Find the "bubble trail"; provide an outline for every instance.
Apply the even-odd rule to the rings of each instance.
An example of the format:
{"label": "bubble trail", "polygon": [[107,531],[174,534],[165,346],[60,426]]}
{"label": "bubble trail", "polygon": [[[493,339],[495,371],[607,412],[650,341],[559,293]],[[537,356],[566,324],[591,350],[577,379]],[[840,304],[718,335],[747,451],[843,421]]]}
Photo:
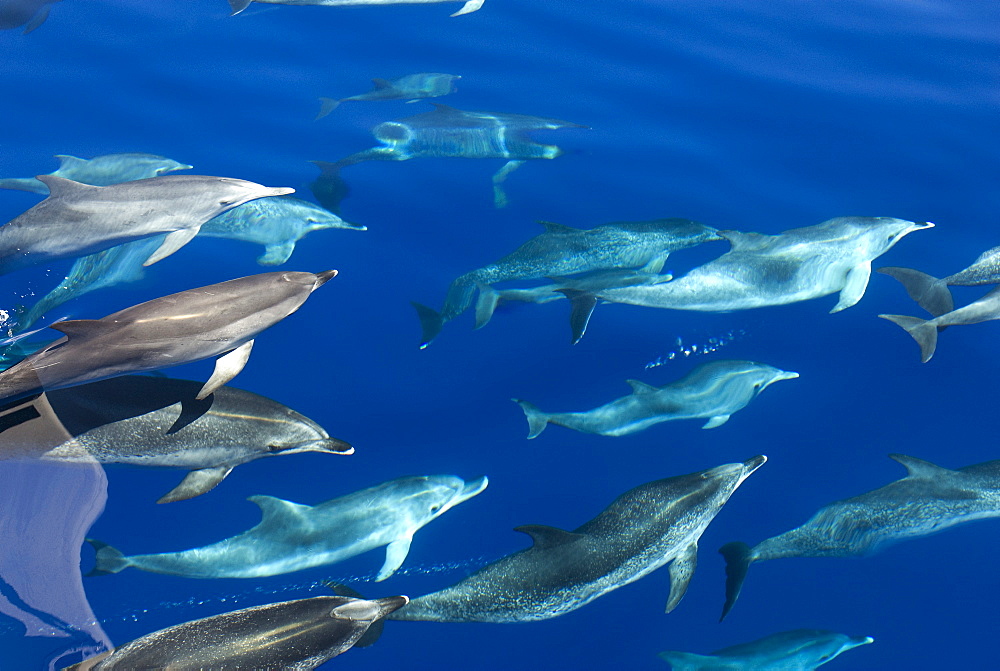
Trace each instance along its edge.
{"label": "bubble trail", "polygon": [[686,344],[680,336],[676,337],[675,348],[663,355],[659,356],[645,364],[644,369],[650,369],[665,365],[671,361],[702,355],[712,354],[727,345],[746,336],[746,332],[741,329],[732,329],[721,335],[708,338],[705,342]]}

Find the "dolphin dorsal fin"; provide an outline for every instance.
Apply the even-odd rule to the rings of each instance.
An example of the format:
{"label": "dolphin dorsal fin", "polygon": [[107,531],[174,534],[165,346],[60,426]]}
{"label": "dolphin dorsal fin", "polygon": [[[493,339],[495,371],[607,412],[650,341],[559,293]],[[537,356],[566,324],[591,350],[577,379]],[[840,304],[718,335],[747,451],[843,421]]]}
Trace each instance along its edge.
{"label": "dolphin dorsal fin", "polygon": [[516,531],[521,532],[529,535],[533,541],[533,548],[542,549],[548,549],[575,542],[584,537],[584,535],[567,531],[553,527],[544,525],[524,525],[513,528]]}
{"label": "dolphin dorsal fin", "polygon": [[936,465],[928,461],[901,454],[895,453],[888,456],[902,465],[908,470],[908,477],[922,479],[933,479],[941,477],[942,475],[955,474],[956,472]]}
{"label": "dolphin dorsal fin", "polygon": [[723,230],[718,232],[721,237],[727,240],[731,243],[732,250],[747,250],[758,249],[770,240],[773,236],[766,235],[752,232],[743,232],[731,230]]}
{"label": "dolphin dorsal fin", "polygon": [[100,320],[69,320],[53,323],[48,327],[63,333],[63,334],[70,338],[80,338],[88,336],[98,332],[105,327],[105,323]]}
{"label": "dolphin dorsal fin", "polygon": [[383,78],[373,78],[372,81],[373,85],[376,90],[382,89],[391,88],[392,86],[391,82]]}
{"label": "dolphin dorsal fin", "polygon": [[435,109],[435,111],[442,112],[453,112],[464,113],[463,111],[448,105],[441,103],[432,102],[431,104]]}
{"label": "dolphin dorsal fin", "polygon": [[261,509],[262,515],[262,523],[271,522],[277,522],[290,516],[298,516],[311,507],[306,505],[296,503],[267,495],[255,495],[247,498],[247,500],[255,504]]}
{"label": "dolphin dorsal fin", "polygon": [[39,175],[35,178],[42,182],[49,188],[50,196],[63,196],[78,192],[104,188],[85,184],[54,175]]}
{"label": "dolphin dorsal fin", "polygon": [[82,159],[71,155],[62,155],[58,154],[53,156],[60,162],[60,169],[62,169],[70,166],[83,164],[88,162],[86,159]]}
{"label": "dolphin dorsal fin", "polygon": [[634,379],[625,380],[632,387],[634,394],[644,394],[653,393],[660,390],[656,387]]}
{"label": "dolphin dorsal fin", "polygon": [[578,232],[578,229],[565,225],[553,222],[539,220],[538,223],[544,227],[547,233],[565,233]]}

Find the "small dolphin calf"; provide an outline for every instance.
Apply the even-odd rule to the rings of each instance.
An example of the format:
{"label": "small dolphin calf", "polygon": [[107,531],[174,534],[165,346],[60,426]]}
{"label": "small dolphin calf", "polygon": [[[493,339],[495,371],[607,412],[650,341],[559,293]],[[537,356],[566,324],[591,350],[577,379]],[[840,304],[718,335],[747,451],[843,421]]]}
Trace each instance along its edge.
{"label": "small dolphin calf", "polygon": [[326,116],[345,101],[371,101],[404,99],[411,103],[421,99],[444,96],[455,91],[454,83],[461,76],[442,73],[417,73],[390,80],[377,78],[373,80],[373,89],[369,92],[340,99],[320,97],[321,109],[316,118],[317,120]]}
{"label": "small dolphin calf", "polygon": [[820,630],[801,629],[773,634],[758,640],[725,648],[706,655],[672,651],[659,653],[660,658],[669,663],[674,671],[812,671],[832,660],[845,651],[874,642],[872,637],[853,637],[833,632]]}
{"label": "small dolphin calf", "polygon": [[[91,159],[83,159],[68,155],[55,155],[60,162],[60,168],[49,174],[93,186],[104,186],[160,176],[173,171],[190,169],[193,167],[162,156],[139,153],[127,153],[97,156]],[[0,188],[21,190],[44,194],[49,194],[48,185],[36,178],[12,178],[0,179]]]}
{"label": "small dolphin calf", "polygon": [[336,269],[316,274],[304,272],[277,272],[254,275],[158,298],[120,311],[98,320],[77,320],[57,322],[49,326],[67,335],[0,373],[0,401],[13,400],[45,390],[59,389],[130,373],[146,372],[225,354],[217,360],[214,373],[195,398],[203,399],[237,375],[247,362],[256,335],[296,311],[315,290],[337,274]]}
{"label": "small dolphin calf", "polygon": [[[344,6],[406,4],[419,4],[458,1],[463,0],[229,0],[233,15],[240,13],[248,7],[253,2],[272,4],[297,5]],[[459,10],[450,16],[454,17],[473,12],[481,8],[485,0],[467,0]]]}
{"label": "small dolphin calf", "polygon": [[636,432],[658,423],[680,419],[708,418],[705,429],[715,428],[727,422],[731,414],[745,407],[765,388],[777,381],[797,378],[799,373],[783,371],[768,365],[748,361],[730,360],[719,360],[700,365],[680,380],[660,387],[655,387],[636,380],[627,380],[634,392],[588,412],[545,413],[526,401],[514,399],[523,409],[529,424],[529,439],[537,437],[549,422],[582,432],[610,436],[620,436]]}
{"label": "small dolphin calf", "polygon": [[322,596],[247,608],[173,626],[144,636],[102,655],[68,667],[62,671],[135,671],[139,669],[213,669],[244,669],[306,671],[313,669],[356,645],[365,645],[366,632],[374,631],[380,620],[407,603],[408,597],[397,596],[368,600],[339,596]]}
{"label": "small dolphin calf", "polygon": [[455,476],[440,475],[401,478],[313,506],[298,504],[269,496],[253,496],[248,499],[260,507],[263,518],[258,525],[238,535],[208,546],[172,553],[125,556],[117,550],[97,541],[90,541],[97,549],[95,568],[90,575],[117,573],[128,566],[152,572],[196,578],[249,578],[276,575],[334,563],[382,546],[387,546],[385,562],[378,574],[376,582],[389,577],[403,564],[415,532],[454,506],[482,492],[489,482],[485,476],[467,483]]}
{"label": "small dolphin calf", "polygon": [[293,193],[294,189],[282,187],[272,188],[239,179],[189,175],[170,175],[104,186],[92,186],[51,175],[42,175],[38,178],[50,188],[50,196],[0,228],[0,274],[62,258],[85,256],[130,241],[167,233],[161,246],[143,264],[150,265],[174,253],[194,237],[205,222],[227,210],[254,199]]}
{"label": "small dolphin calf", "polygon": [[949,286],[973,286],[995,284],[1000,284],[1000,247],[994,247],[981,254],[972,265],[959,272],[940,279],[913,269],[901,267],[881,267],[877,272],[893,277],[902,283],[909,296],[934,317],[950,312],[955,308]]}
{"label": "small dolphin calf", "polygon": [[763,541],[752,548],[741,542],[729,543],[720,549],[727,563],[726,601],[722,615],[724,619],[735,603],[751,563],[786,557],[845,557],[870,555],[898,541],[929,535],[962,523],[1000,516],[1000,459],[953,470],[949,470],[910,456],[891,453],[891,458],[905,466],[908,473],[906,477],[875,490],[825,506],[800,527]]}
{"label": "small dolphin calf", "polygon": [[878,316],[898,325],[914,338],[921,350],[921,360],[924,364],[932,358],[936,350],[939,331],[949,326],[973,324],[1000,319],[1000,287],[992,290],[978,300],[961,308],[945,313],[928,320],[902,315],[882,314]]}
{"label": "small dolphin calf", "polygon": [[695,569],[698,539],[741,483],[767,460],[759,455],[743,463],[726,464],[705,471],[651,482],[626,492],[595,518],[571,532],[542,525],[527,525],[514,529],[532,536],[533,546],[500,559],[450,587],[415,599],[407,606],[390,619],[454,622],[524,622],[552,618],[574,610],[607,593],[632,582],[669,563],[671,588],[665,611],[671,612],[683,597]]}
{"label": "small dolphin calf", "polygon": [[190,471],[180,484],[158,500],[158,504],[183,500],[205,493],[220,483],[237,466],[260,458],[310,452],[351,455],[354,450],[347,442],[332,438],[318,423],[271,399],[231,387],[222,387],[202,402],[194,400],[202,383],[158,377],[125,376],[45,393],[46,402],[33,401],[30,406],[49,423],[65,430],[68,440],[52,448],[45,444],[11,444],[0,435],[0,456],[33,456],[48,460],[71,461],[95,460],[105,464],[125,464],[142,467],[186,469]]}

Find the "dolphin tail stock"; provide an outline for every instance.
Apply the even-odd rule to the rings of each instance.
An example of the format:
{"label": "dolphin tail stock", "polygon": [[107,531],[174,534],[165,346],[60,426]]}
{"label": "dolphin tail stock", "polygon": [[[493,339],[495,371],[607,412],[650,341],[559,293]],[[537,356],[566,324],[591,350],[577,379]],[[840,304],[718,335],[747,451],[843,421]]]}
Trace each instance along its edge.
{"label": "dolphin tail stock", "polygon": [[937,347],[938,327],[930,321],[918,318],[900,315],[880,314],[879,317],[895,323],[911,335],[920,347],[921,351],[921,361],[926,364],[933,356]]}
{"label": "dolphin tail stock", "polygon": [[479,329],[489,323],[500,300],[500,293],[491,286],[484,284],[479,284],[478,288],[479,292],[475,307],[475,322],[474,329]]}
{"label": "dolphin tail stock", "polygon": [[549,414],[545,413],[529,402],[514,398],[511,400],[519,404],[524,412],[529,425],[529,430],[528,439],[532,439],[538,436],[546,427],[549,421]]}
{"label": "dolphin tail stock", "polygon": [[719,660],[715,657],[700,655],[692,653],[673,651],[667,651],[657,654],[661,659],[670,664],[672,671],[697,671],[703,668],[709,668]]}
{"label": "dolphin tail stock", "polygon": [[556,289],[568,298],[571,304],[570,324],[572,333],[572,344],[577,344],[585,334],[590,320],[597,303],[597,298],[593,295],[583,291],[572,289]]}
{"label": "dolphin tail stock", "polygon": [[419,347],[421,350],[426,349],[429,345],[440,333],[444,325],[445,321],[440,313],[424,305],[412,301],[411,304],[416,310],[421,324],[422,330],[421,341]]}
{"label": "dolphin tail stock", "polygon": [[894,278],[902,284],[910,298],[917,302],[919,306],[928,312],[934,317],[950,312],[954,309],[953,297],[945,281],[913,269],[901,267],[884,267],[878,269],[877,272]]}
{"label": "dolphin tail stock", "polygon": [[42,194],[47,194],[48,188],[41,182],[33,177],[31,178],[4,178],[0,179],[0,189],[5,189],[27,191]]}
{"label": "dolphin tail stock", "polygon": [[324,97],[320,97],[319,100],[321,104],[320,110],[314,120],[316,121],[327,116],[339,106],[341,102],[340,100]]}
{"label": "dolphin tail stock", "polygon": [[231,16],[238,14],[245,10],[251,4],[253,0],[228,0],[231,8]]}
{"label": "dolphin tail stock", "polygon": [[86,542],[93,546],[96,551],[95,560],[95,567],[85,576],[90,577],[114,574],[130,566],[129,560],[125,557],[123,553],[111,546],[98,540],[87,538]]}
{"label": "dolphin tail stock", "polygon": [[723,555],[726,565],[725,603],[719,621],[723,621],[732,609],[739,596],[749,568],[754,559],[752,549],[746,544],[742,542],[731,542],[721,547],[719,553]]}

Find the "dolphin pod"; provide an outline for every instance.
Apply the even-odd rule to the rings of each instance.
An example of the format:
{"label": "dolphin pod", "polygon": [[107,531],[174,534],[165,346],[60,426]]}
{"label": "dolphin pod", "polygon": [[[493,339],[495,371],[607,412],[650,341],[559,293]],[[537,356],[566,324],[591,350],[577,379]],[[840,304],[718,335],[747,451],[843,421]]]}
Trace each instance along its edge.
{"label": "dolphin pod", "polygon": [[407,606],[393,614],[390,619],[448,622],[527,622],[557,617],[581,607],[604,594],[639,579],[669,563],[670,591],[665,610],[670,613],[683,598],[695,569],[699,537],[743,481],[767,460],[761,455],[741,463],[725,464],[708,470],[646,483],[621,495],[597,517],[570,532],[543,525],[526,525],[514,529],[530,536],[534,545],[495,561],[449,588],[413,599]]}
{"label": "dolphin pod", "polygon": [[720,360],[702,364],[678,381],[657,388],[637,380],[628,380],[633,393],[587,412],[545,413],[527,401],[512,399],[522,407],[529,424],[529,439],[537,437],[550,422],[578,431],[608,436],[621,436],[640,431],[660,422],[682,419],[708,418],[705,429],[715,428],[727,422],[731,414],[745,407],[762,391],[774,382],[798,378],[798,373],[785,371],[763,364],[748,361]]}
{"label": "dolphin pod", "polygon": [[383,618],[407,603],[407,596],[397,596],[368,600],[339,596],[321,596],[247,608],[173,626],[144,636],[104,654],[68,667],[62,671],[134,671],[138,669],[274,669],[305,670],[312,669],[357,645],[365,645],[364,638]]}
{"label": "dolphin pod", "polygon": [[372,80],[373,88],[369,92],[340,99],[321,97],[321,108],[315,119],[317,120],[328,115],[342,103],[348,101],[406,100],[410,103],[420,99],[443,96],[455,91],[455,82],[461,76],[442,73],[417,73],[389,80],[378,78]]}
{"label": "dolphin pod", "polygon": [[758,640],[725,648],[706,655],[673,651],[661,652],[659,657],[671,665],[672,671],[812,671],[847,651],[874,641],[871,637],[854,637],[823,630],[800,629],[773,634]]}
{"label": "dolphin pod", "polygon": [[66,335],[0,374],[0,400],[10,401],[42,391],[62,388],[131,373],[147,372],[220,355],[212,375],[195,398],[202,400],[237,375],[247,362],[256,335],[296,311],[314,291],[336,275],[336,269],[315,274],[306,272],[273,272],[244,277],[151,300],[96,320],[78,320],[58,322],[50,326]]}
{"label": "dolphin pod", "polygon": [[750,565],[756,562],[788,557],[848,557],[872,554],[895,542],[925,536],[967,522],[1000,516],[1000,459],[953,470],[949,470],[920,459],[900,454],[890,454],[907,469],[907,476],[875,490],[825,506],[803,525],[750,547],[740,542],[729,543],[720,549],[726,561],[726,599],[721,618],[730,612],[738,597]]}
{"label": "dolphin pod", "polygon": [[[462,1],[463,0],[228,0],[233,15],[238,14],[243,11],[254,2],[269,4],[304,5],[337,6],[380,5],[403,4],[417,4]],[[455,17],[476,11],[481,8],[485,0],[466,0],[461,8],[450,16]]]}
{"label": "dolphin pod", "polygon": [[378,547],[387,546],[385,561],[375,581],[387,579],[399,568],[405,559],[415,532],[451,508],[481,493],[489,483],[486,476],[467,482],[458,477],[439,475],[400,478],[313,506],[299,504],[269,496],[253,496],[248,499],[261,508],[262,521],[250,530],[208,546],[179,552],[128,556],[99,541],[90,541],[97,550],[95,567],[90,575],[104,575],[132,567],[146,571],[196,578],[252,578],[282,574],[341,561]]}

